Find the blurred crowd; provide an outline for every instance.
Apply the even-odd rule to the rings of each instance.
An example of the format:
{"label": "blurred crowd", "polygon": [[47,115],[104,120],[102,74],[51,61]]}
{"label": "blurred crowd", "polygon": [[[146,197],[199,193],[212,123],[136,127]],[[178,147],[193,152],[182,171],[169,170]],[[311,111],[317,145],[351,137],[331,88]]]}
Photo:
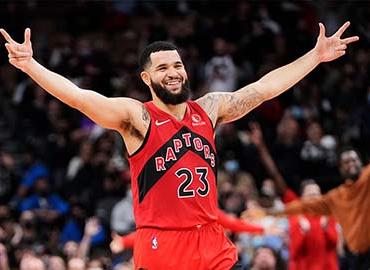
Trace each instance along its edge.
{"label": "blurred crowd", "polygon": [[[293,60],[314,47],[318,33],[318,21],[325,23],[329,35],[347,20],[352,21],[348,35],[360,35],[360,41],[349,48],[348,54],[335,62],[322,64],[311,74],[283,95],[265,103],[237,122],[221,126],[216,130],[219,160],[219,206],[226,212],[238,217],[247,209],[259,207],[283,208],[285,199],[273,175],[269,174],[268,162],[259,155],[262,141],[290,191],[303,197],[325,192],[341,183],[338,171],[337,156],[338,150],[345,146],[356,147],[366,165],[370,156],[370,7],[368,2],[302,1],[188,1],[184,0],[170,1],[60,1],[50,2],[33,0],[29,1],[1,1],[0,6],[0,23],[17,41],[22,41],[25,27],[31,27],[35,58],[50,69],[67,77],[82,88],[91,89],[111,97],[126,96],[148,102],[150,94],[138,76],[137,55],[144,46],[155,40],[170,40],[179,47],[188,72],[194,99],[210,91],[233,91],[256,80],[269,71]],[[34,84],[32,80],[9,65],[5,48],[0,55],[0,269],[41,269],[64,270],[131,269],[131,250],[116,255],[110,252],[111,231],[124,235],[135,229],[130,190],[130,177],[124,143],[117,133],[100,128],[79,112],[67,107]],[[292,245],[297,236],[310,242],[315,230],[332,229],[332,237],[327,239],[336,260],[328,269],[347,269],[341,239],[340,227],[327,216],[316,222],[304,217],[294,219],[266,217],[260,220],[247,220],[257,224],[274,224],[286,233],[276,235],[228,234],[237,245],[243,269],[292,269],[291,260],[300,247]],[[323,255],[317,254],[311,258],[321,260]],[[315,180],[302,188],[307,179]]]}

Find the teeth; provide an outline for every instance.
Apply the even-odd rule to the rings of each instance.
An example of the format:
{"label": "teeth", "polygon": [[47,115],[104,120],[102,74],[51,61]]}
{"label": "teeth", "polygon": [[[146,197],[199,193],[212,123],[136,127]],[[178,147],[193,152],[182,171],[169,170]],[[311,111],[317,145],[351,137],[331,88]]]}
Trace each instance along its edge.
{"label": "teeth", "polygon": [[171,81],[173,82],[168,82],[165,84],[170,85],[175,85],[181,82],[179,81]]}

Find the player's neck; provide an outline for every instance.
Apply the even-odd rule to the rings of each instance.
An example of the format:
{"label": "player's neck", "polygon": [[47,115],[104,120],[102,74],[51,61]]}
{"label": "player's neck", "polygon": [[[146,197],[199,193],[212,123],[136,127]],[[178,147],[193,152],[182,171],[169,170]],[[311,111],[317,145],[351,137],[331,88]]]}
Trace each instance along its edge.
{"label": "player's neck", "polygon": [[181,103],[176,105],[167,104],[158,99],[153,99],[154,104],[159,108],[165,112],[172,115],[180,121],[182,120],[185,114],[187,105],[186,106],[186,102]]}

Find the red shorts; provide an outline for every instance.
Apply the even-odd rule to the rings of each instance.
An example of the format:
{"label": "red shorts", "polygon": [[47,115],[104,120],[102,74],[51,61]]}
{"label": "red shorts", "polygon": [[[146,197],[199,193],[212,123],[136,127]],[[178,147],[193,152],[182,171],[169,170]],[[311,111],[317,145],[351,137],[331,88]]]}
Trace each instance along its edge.
{"label": "red shorts", "polygon": [[212,223],[187,230],[164,230],[149,228],[138,229],[135,241],[134,250],[134,262],[136,270],[216,270],[225,270],[230,269],[237,263],[237,252],[235,247],[231,241],[226,237],[223,227],[216,223]]}

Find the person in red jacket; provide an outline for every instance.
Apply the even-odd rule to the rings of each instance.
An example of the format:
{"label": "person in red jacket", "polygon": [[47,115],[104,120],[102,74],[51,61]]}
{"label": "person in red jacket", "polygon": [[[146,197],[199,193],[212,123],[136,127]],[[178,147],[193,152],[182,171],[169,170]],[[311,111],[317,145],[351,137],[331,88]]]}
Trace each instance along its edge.
{"label": "person in red jacket", "polygon": [[[332,218],[325,216],[300,215],[289,217],[289,235],[290,241],[289,248],[290,256],[288,266],[289,270],[299,270],[303,269],[318,270],[335,270],[339,269],[336,251],[338,238],[337,227],[337,222]],[[262,133],[258,124],[251,124],[251,139],[258,151],[262,162],[268,171],[274,181],[277,191],[281,196],[284,203],[300,199],[287,185],[279,171],[264,142]],[[320,188],[314,180],[306,180],[301,183],[301,200],[306,200],[320,196],[321,192]]]}

